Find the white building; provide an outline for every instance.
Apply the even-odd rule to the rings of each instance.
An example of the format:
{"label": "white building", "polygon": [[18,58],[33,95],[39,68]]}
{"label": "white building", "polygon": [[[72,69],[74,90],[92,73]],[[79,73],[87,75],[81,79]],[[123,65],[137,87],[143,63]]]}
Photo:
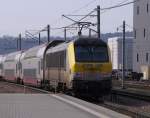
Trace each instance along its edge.
{"label": "white building", "polygon": [[133,64],[134,65],[133,68],[134,71],[139,73],[143,73],[144,76],[143,79],[149,79],[150,77],[150,59],[150,0],[137,0],[134,4],[134,15],[133,19],[134,25],[134,40],[135,44],[134,47]]}
{"label": "white building", "polygon": [[[112,65],[114,70],[117,70],[122,69],[122,38],[120,37],[116,37],[112,38],[109,38],[108,41],[108,45],[110,49],[111,57]],[[131,70],[134,68],[132,67],[133,61],[132,63],[133,59],[133,38],[127,37],[126,36],[125,43],[125,69],[127,70]]]}

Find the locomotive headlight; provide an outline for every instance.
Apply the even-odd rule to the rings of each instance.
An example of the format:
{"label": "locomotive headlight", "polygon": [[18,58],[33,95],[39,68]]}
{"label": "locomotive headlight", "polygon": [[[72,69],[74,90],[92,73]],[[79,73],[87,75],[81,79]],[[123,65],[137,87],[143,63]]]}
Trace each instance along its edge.
{"label": "locomotive headlight", "polygon": [[111,77],[111,73],[104,73],[100,75],[102,79],[103,78],[110,78]]}

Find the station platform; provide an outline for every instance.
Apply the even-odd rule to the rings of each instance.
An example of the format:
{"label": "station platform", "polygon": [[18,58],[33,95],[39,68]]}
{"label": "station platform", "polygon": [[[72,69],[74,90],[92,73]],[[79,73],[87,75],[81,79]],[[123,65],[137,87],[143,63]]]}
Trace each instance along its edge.
{"label": "station platform", "polygon": [[68,96],[60,94],[0,94],[0,118],[129,118],[129,117],[113,111],[94,104],[86,102],[82,100],[78,99]]}

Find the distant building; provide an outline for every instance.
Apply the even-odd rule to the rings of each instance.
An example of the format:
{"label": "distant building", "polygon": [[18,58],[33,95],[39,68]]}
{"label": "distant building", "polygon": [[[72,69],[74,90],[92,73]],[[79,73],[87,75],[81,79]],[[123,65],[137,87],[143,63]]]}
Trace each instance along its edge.
{"label": "distant building", "polygon": [[[116,37],[112,38],[109,38],[108,41],[108,45],[110,49],[111,57],[112,65],[114,70],[118,70],[122,69],[122,38],[120,37]],[[133,59],[133,38],[127,37],[126,36],[125,43],[125,69],[128,70],[132,70],[133,68],[133,61],[132,63]]]}
{"label": "distant building", "polygon": [[134,64],[133,69],[134,71],[139,73],[143,73],[143,79],[150,79],[150,0],[137,0],[134,4],[134,18],[133,16],[134,22],[134,41],[135,43],[134,45],[133,66]]}

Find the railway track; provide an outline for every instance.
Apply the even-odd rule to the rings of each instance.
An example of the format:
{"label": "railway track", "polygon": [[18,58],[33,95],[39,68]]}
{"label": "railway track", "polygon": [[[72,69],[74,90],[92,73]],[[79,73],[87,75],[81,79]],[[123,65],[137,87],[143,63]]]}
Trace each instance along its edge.
{"label": "railway track", "polygon": [[129,93],[124,94],[122,91],[122,94],[119,94],[115,93],[114,95],[113,91],[110,95],[103,98],[104,99],[104,103],[103,104],[99,104],[101,105],[116,111],[133,117],[134,118],[150,118],[150,98],[148,101],[148,97],[143,95],[144,96],[137,97],[135,94],[131,93],[127,94]]}
{"label": "railway track", "polygon": [[[128,80],[124,81],[124,86],[128,88],[135,88],[147,90],[150,90],[150,81],[126,81]],[[121,87],[122,83],[122,81],[120,80],[113,80],[112,82],[114,87]]]}
{"label": "railway track", "polygon": [[[132,100],[129,99],[131,98],[126,98],[125,102],[126,101],[128,103],[122,103],[124,100],[122,99],[123,100],[116,98],[110,99],[110,96],[106,96],[108,97],[104,97],[103,100],[104,101],[97,102],[96,100],[96,102],[92,100],[87,99],[83,98],[85,99],[81,99],[95,104],[101,106],[112,110],[122,114],[127,115],[133,118],[150,118],[150,103],[143,101],[138,101],[134,99]],[[136,101],[136,103],[134,102],[133,104],[133,101]]]}
{"label": "railway track", "polygon": [[[89,99],[83,98],[83,100],[94,103],[95,104],[99,105],[103,107],[105,107],[114,111],[130,116],[134,118],[150,118],[150,98],[149,100],[145,100],[144,97],[146,96],[142,95],[139,97],[134,96],[131,92],[129,96],[126,92],[126,94],[121,93],[123,94],[116,94],[112,93],[108,96],[103,97],[103,99],[99,102]],[[144,99],[141,99],[142,98]]]}
{"label": "railway track", "polygon": [[111,102],[106,101],[102,104],[100,105],[104,107],[105,107],[120,113],[130,116],[133,118],[150,118],[149,110],[148,112],[144,112],[136,109],[135,111],[135,109],[133,110],[131,106],[126,106]]}
{"label": "railway track", "polygon": [[[89,99],[83,98],[81,99],[84,100],[88,102],[90,102],[103,107],[107,108],[122,114],[129,116],[133,118],[150,118],[150,104],[149,102],[141,101],[134,99],[131,100],[131,98],[124,98],[126,99],[120,98],[115,98],[111,99],[111,96],[105,96],[102,101],[101,99],[100,102]],[[126,102],[123,102],[124,101]]]}
{"label": "railway track", "polygon": [[132,98],[140,100],[142,100],[150,102],[150,92],[146,90],[137,89],[129,88],[124,89],[118,88],[113,88],[111,94],[114,96],[123,96]]}

